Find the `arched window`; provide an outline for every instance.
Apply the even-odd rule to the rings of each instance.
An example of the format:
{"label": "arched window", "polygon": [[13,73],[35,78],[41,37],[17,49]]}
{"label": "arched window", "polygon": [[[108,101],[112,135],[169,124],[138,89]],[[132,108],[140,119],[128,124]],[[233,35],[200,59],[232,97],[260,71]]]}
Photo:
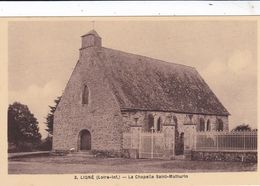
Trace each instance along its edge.
{"label": "arched window", "polygon": [[199,131],[204,131],[205,129],[205,122],[203,118],[200,118],[199,129]]}
{"label": "arched window", "polygon": [[157,129],[156,127],[157,131],[161,131],[161,118],[159,117],[157,121]]}
{"label": "arched window", "polygon": [[154,128],[154,118],[152,114],[149,114],[148,116],[148,120],[147,131],[152,131],[152,128]]}
{"label": "arched window", "polygon": [[219,131],[223,131],[223,121],[221,119],[217,119],[216,126],[216,130]]}
{"label": "arched window", "polygon": [[207,122],[207,126],[206,130],[209,131],[211,130],[210,121],[208,118]]}
{"label": "arched window", "polygon": [[82,93],[82,104],[88,104],[89,102],[89,91],[87,85],[84,85]]}

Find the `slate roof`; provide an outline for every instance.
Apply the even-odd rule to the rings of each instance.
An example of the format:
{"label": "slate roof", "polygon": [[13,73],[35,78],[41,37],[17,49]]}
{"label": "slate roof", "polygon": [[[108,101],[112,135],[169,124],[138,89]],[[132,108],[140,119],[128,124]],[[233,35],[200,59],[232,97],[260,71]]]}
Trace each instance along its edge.
{"label": "slate roof", "polygon": [[167,62],[143,56],[128,53],[112,49],[101,47],[103,57],[100,57],[105,72],[110,84],[110,86],[122,110],[140,110],[163,111],[169,111],[182,113],[220,115],[229,115],[229,113],[199,74],[195,68],[179,64]]}

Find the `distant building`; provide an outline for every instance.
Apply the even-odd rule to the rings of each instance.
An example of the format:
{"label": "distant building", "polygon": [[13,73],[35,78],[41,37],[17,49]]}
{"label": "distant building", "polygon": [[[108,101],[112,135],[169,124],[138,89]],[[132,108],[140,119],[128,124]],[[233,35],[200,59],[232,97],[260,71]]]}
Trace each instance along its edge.
{"label": "distant building", "polygon": [[56,110],[54,117],[53,150],[68,150],[74,148],[77,150],[112,150],[119,151],[122,149],[123,133],[130,131],[131,126],[141,125],[142,130],[148,132],[152,130],[158,131],[162,130],[162,126],[172,121],[178,131],[178,135],[185,135],[184,125],[196,124],[197,130],[201,131],[212,130],[228,130],[228,119],[229,113],[224,107],[199,74],[195,68],[179,64],[166,62],[156,59],[102,47],[101,37],[93,30],[82,36],[82,45],[79,60],[68,82],[60,102]]}

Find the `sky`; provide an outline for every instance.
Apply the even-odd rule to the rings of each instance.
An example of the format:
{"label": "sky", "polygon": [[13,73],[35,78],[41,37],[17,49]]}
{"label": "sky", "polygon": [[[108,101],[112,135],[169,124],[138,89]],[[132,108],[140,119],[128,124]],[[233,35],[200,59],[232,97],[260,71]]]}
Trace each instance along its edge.
{"label": "sky", "polygon": [[45,131],[46,126],[44,123],[49,110],[48,105],[54,105],[54,99],[62,94],[68,80],[79,57],[79,49],[81,46],[81,36],[94,28],[102,38],[102,45],[105,47],[142,55],[170,62],[178,63],[190,66],[195,67],[231,115],[229,118],[229,125],[231,129],[240,124],[244,123],[248,124],[253,128],[257,128],[257,26],[255,21],[241,21],[237,20],[229,21],[214,20],[210,21],[192,20],[168,20],[142,21],[141,19],[136,21],[117,20],[115,18],[112,20],[105,20],[99,19],[94,21],[56,21],[14,21],[9,23],[8,32],[8,70],[9,104],[17,101],[28,106],[39,122],[40,130],[44,138],[47,134]]}

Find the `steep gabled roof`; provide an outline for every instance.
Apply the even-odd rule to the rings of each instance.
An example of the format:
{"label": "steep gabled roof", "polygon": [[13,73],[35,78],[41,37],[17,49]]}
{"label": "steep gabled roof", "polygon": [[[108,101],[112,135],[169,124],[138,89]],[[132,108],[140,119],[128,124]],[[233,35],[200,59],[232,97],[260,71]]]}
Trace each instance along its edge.
{"label": "steep gabled roof", "polygon": [[102,47],[101,49],[102,53],[101,58],[103,68],[110,83],[110,86],[122,110],[142,110],[165,111],[171,111],[183,113],[190,113],[220,115],[229,115],[228,111],[225,108],[220,102],[196,70],[195,68],[183,65],[172,63],[170,63],[155,59],[106,48]]}

